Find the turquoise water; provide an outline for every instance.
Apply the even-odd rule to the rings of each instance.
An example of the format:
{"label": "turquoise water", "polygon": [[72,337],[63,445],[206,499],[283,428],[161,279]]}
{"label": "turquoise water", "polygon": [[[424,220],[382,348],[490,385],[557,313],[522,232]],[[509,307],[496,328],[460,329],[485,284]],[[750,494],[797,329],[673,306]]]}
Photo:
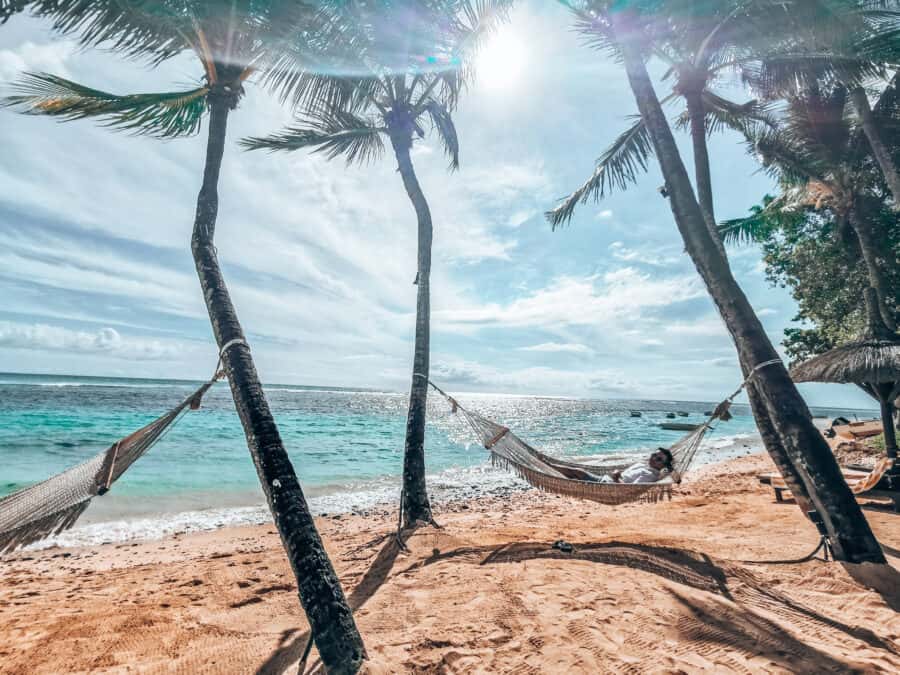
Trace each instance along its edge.
{"label": "turquoise water", "polygon": [[[82,461],[150,421],[183,399],[198,384],[193,382],[0,374],[0,496],[38,481]],[[265,390],[304,489],[312,496],[349,495],[387,486],[394,491],[401,471],[406,397],[400,393],[271,385]],[[176,426],[115,484],[109,506],[136,513],[259,503],[261,498],[257,479],[227,385],[219,383],[206,396],[201,410],[185,414]],[[661,430],[656,426],[668,411],[686,411],[690,415],[677,421],[699,422],[713,402],[594,400],[461,394],[462,403],[514,429],[518,435],[553,455],[580,456],[640,451],[675,441],[682,433]],[[472,442],[460,420],[451,415],[442,398],[431,395],[426,445],[427,471],[437,484],[501,480],[489,466],[485,451]],[[712,447],[724,446],[729,438],[744,438],[756,432],[747,407],[737,405],[735,418],[711,432]],[[646,411],[641,419],[628,416],[632,408]],[[847,411],[817,411],[825,415]]]}

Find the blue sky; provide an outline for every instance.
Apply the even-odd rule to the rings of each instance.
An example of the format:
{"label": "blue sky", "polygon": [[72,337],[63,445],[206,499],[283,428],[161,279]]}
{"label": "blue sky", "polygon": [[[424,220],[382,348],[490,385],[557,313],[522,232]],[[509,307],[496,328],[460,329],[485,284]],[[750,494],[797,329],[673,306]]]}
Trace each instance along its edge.
{"label": "blue sky", "polygon": [[[712,400],[729,393],[740,380],[734,348],[683,248],[666,201],[655,190],[663,182],[655,164],[636,187],[579,209],[570,227],[552,233],[541,213],[588,177],[601,150],[619,133],[636,109],[621,68],[602,55],[580,45],[561,6],[535,1],[521,3],[482,59],[482,77],[463,99],[456,117],[461,143],[461,171],[448,175],[444,156],[430,140],[415,145],[414,162],[434,216],[432,375],[451,389],[598,397],[635,397]],[[201,378],[212,372],[216,352],[190,255],[189,240],[206,135],[164,142],[114,133],[86,121],[64,124],[0,111],[0,371]],[[316,155],[244,153],[234,143],[243,136],[267,134],[290,120],[289,111],[253,83],[231,120],[222,176],[216,245],[238,310],[264,381],[402,389],[408,388],[415,301],[415,219],[391,157],[354,169]],[[9,82],[22,70],[44,70],[119,94],[193,84],[201,76],[192,57],[179,58],[153,70],[100,51],[81,52],[34,19],[18,16],[0,30],[0,82]],[[718,218],[738,217],[773,187],[733,136],[720,135],[710,142]],[[731,251],[732,268],[776,344],[796,312],[788,292],[767,285],[756,248]],[[840,385],[805,385],[803,390],[812,405],[871,405],[861,393]]]}

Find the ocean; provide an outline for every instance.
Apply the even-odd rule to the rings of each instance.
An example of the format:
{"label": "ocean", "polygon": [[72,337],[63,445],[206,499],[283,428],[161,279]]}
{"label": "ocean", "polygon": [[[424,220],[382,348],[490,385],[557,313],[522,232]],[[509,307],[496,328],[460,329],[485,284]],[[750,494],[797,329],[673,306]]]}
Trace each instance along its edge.
{"label": "ocean", "polygon": [[[205,396],[201,410],[189,412],[101,498],[96,499],[75,528],[49,543],[75,544],[157,537],[179,532],[266,521],[268,514],[227,384],[219,383]],[[0,373],[0,496],[46,478],[92,456],[174,406],[200,383],[187,381],[10,374]],[[405,425],[406,393],[287,385],[268,385],[264,389],[314,514],[360,511],[398,500]],[[658,428],[668,412],[688,412],[676,421],[700,422],[715,403],[654,400],[593,400],[453,392],[462,404],[513,429],[521,437],[548,454],[566,457],[643,456],[649,449],[675,442],[682,434]],[[429,488],[434,501],[501,493],[525,487],[521,481],[490,465],[489,457],[442,398],[431,393],[426,438],[426,460]],[[748,407],[736,404],[732,421],[718,424],[705,441],[699,461],[707,462],[747,453],[757,435]],[[814,415],[873,417],[878,412],[816,409]],[[644,411],[641,418],[630,417],[630,410]]]}

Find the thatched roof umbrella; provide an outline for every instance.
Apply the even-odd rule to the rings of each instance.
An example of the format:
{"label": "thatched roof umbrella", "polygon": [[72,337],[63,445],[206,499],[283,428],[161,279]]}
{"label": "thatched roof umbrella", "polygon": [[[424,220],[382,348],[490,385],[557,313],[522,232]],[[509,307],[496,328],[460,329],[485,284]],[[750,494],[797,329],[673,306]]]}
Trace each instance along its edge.
{"label": "thatched roof umbrella", "polygon": [[868,318],[867,327],[858,339],[835,348],[795,366],[790,371],[795,382],[829,382],[857,384],[880,402],[886,450],[889,457],[896,458],[898,451],[893,419],[894,402],[900,394],[900,336],[885,326],[878,307],[875,291],[869,287],[865,295]]}

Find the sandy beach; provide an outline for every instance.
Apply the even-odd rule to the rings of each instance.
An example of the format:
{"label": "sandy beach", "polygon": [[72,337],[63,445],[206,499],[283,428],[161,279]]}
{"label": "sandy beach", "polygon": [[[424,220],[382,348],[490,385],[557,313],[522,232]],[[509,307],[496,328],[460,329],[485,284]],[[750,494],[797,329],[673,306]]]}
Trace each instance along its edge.
{"label": "sandy beach", "polygon": [[[364,635],[373,673],[828,672],[898,672],[900,663],[900,601],[858,584],[843,566],[816,560],[798,565],[749,564],[738,561],[801,557],[816,545],[817,535],[793,503],[778,504],[755,480],[756,473],[772,468],[768,456],[756,454],[699,469],[673,501],[613,508],[530,491],[447,504],[437,511],[443,530],[423,526],[408,538],[409,552],[399,551],[392,534],[397,514],[382,510],[365,516],[334,516],[320,519],[319,526]],[[12,674],[77,672],[294,673],[308,635],[291,576],[273,526],[230,528],[154,541],[16,553],[0,565],[0,672]],[[900,516],[874,503],[864,509],[895,570],[900,566]],[[575,546],[571,554],[551,548],[561,538]]]}

